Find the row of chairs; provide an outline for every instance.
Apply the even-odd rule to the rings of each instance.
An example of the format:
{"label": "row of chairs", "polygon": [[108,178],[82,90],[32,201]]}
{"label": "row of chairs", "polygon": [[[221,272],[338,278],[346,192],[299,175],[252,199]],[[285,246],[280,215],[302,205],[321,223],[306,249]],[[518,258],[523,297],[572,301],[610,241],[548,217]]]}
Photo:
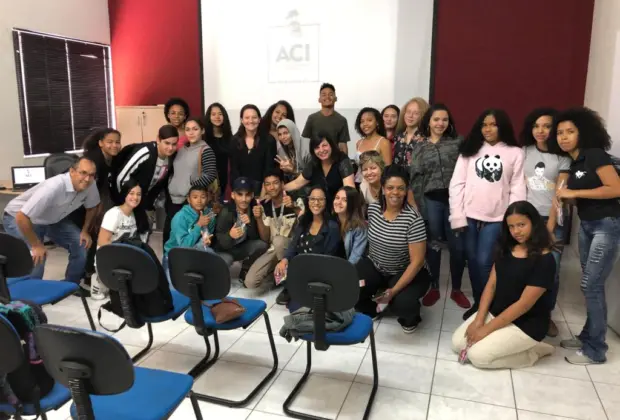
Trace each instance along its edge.
{"label": "row of chairs", "polygon": [[[150,293],[157,288],[158,264],[144,250],[124,244],[110,244],[97,251],[98,270],[101,281],[110,289],[119,293],[125,322],[131,329],[146,324],[149,337],[148,345],[131,360],[121,344],[112,337],[99,333],[68,327],[45,325],[37,328],[36,339],[44,364],[59,385],[60,398],[51,394],[41,401],[41,410],[46,411],[56,409],[70,398],[75,402],[71,412],[86,416],[81,418],[106,418],[113,415],[119,418],[166,418],[187,395],[191,400],[197,418],[202,418],[196,400],[236,407],[247,405],[278,371],[278,358],[265,301],[255,299],[236,299],[247,309],[242,316],[232,321],[218,324],[205,304],[213,304],[226,297],[230,290],[230,269],[220,257],[194,249],[178,248],[171,250],[169,257],[170,276],[175,290],[171,290],[174,309],[164,316],[141,319],[132,304],[132,296]],[[290,408],[310,376],[312,342],[317,350],[324,351],[331,345],[353,345],[369,339],[373,368],[373,386],[363,419],[368,419],[378,385],[378,373],[372,319],[357,313],[351,325],[339,332],[326,332],[325,317],[327,311],[343,311],[355,306],[359,293],[356,269],[345,260],[330,256],[302,255],[293,260],[289,269],[289,289],[292,299],[304,306],[313,308],[315,333],[299,337],[307,343],[307,362],[305,372],[283,405],[286,415],[303,419],[319,419],[314,416],[294,411]],[[193,381],[212,367],[219,358],[218,331],[247,328],[262,316],[265,322],[273,359],[272,369],[243,400],[230,400],[190,391]],[[152,324],[177,319],[183,314],[186,322],[193,326],[205,344],[205,356],[185,375],[133,367],[132,362],[136,362],[150,350],[153,340]],[[150,406],[149,416],[140,411],[140,416],[120,412],[125,404],[135,414],[143,401]],[[9,254],[8,262],[30,257],[25,244],[21,242],[21,254]],[[0,375],[15,370],[15,364],[0,362]],[[6,328],[0,328],[0,343],[7,342],[4,338]],[[174,392],[163,385],[167,382],[174,385]],[[211,356],[211,337],[214,348]],[[3,355],[5,345],[0,344]],[[5,238],[0,237],[0,245]]]}

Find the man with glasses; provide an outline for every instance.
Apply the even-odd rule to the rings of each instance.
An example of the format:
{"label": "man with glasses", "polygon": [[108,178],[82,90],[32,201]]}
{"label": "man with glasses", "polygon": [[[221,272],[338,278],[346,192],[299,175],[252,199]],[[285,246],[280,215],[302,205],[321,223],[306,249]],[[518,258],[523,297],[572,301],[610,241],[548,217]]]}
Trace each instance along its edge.
{"label": "man with glasses", "polygon": [[268,250],[257,259],[250,267],[245,277],[244,284],[247,288],[257,288],[266,282],[274,284],[273,272],[278,262],[282,259],[290,241],[291,234],[298,215],[302,213],[304,208],[303,202],[300,198],[295,202],[283,189],[283,180],[281,171],[275,170],[266,174],[263,184],[264,190],[268,198],[264,201],[257,200],[256,205],[252,208],[252,212],[257,221],[258,231],[261,239],[269,244]]}
{"label": "man with glasses", "polygon": [[[69,252],[69,260],[64,279],[78,284],[83,274],[87,252],[92,242],[89,232],[100,201],[99,194],[95,183],[96,167],[93,161],[82,156],[70,167],[69,172],[52,177],[33,187],[9,202],[5,209],[3,223],[5,231],[13,236],[24,240],[30,249],[34,264],[33,272],[25,278],[43,279],[46,258],[45,237],[51,239],[55,244],[64,248]],[[83,205],[86,209],[85,221],[81,230],[71,221],[65,217]]]}

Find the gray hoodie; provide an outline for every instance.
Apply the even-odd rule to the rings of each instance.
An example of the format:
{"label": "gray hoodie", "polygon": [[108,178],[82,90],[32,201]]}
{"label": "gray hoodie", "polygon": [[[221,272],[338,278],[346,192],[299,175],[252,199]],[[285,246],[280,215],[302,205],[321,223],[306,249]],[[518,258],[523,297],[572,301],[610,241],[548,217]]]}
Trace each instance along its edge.
{"label": "gray hoodie", "polygon": [[[309,139],[301,137],[300,133],[296,125],[292,120],[287,119],[283,119],[278,123],[277,127],[286,127],[291,135],[295,151],[297,166],[295,169],[295,173],[301,173],[309,161],[310,160]],[[277,140],[277,154],[282,157],[288,157],[283,145]]]}

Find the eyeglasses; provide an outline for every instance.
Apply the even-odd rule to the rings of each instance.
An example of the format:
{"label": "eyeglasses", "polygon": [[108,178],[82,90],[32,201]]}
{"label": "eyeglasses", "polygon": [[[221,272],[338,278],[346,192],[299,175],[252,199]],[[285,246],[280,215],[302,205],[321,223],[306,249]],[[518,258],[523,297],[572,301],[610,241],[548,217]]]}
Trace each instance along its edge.
{"label": "eyeglasses", "polygon": [[323,203],[327,200],[325,198],[319,197],[309,197],[309,202],[312,203]]}
{"label": "eyeglasses", "polygon": [[94,178],[96,177],[96,173],[90,173],[82,170],[78,170],[77,172],[80,177],[85,178]]}

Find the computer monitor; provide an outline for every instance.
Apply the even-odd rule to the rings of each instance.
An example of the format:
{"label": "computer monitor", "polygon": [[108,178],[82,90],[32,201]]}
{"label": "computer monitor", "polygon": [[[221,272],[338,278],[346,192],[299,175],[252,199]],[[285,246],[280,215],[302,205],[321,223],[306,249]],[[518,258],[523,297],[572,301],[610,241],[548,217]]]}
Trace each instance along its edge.
{"label": "computer monitor", "polygon": [[36,185],[45,180],[45,170],[44,166],[19,166],[11,168],[12,174],[12,182],[14,190],[26,190]]}

